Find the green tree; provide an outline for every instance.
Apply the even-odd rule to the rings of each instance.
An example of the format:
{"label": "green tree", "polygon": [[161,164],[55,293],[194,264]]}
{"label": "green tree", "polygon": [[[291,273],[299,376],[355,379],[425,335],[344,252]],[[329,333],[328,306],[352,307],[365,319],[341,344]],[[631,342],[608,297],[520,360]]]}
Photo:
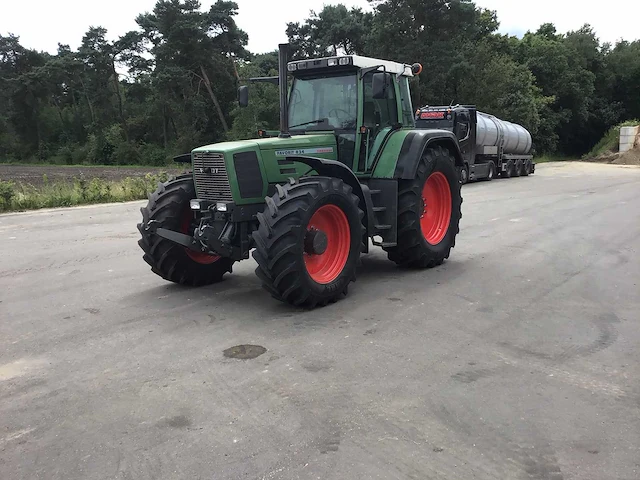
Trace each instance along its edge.
{"label": "green tree", "polygon": [[[219,0],[206,12],[201,12],[199,0],[159,0],[152,13],[141,15],[136,19],[143,32],[143,37],[150,45],[149,50],[155,60],[152,77],[157,93],[158,106],[161,114],[163,145],[167,147],[170,137],[186,140],[185,146],[204,134],[212,140],[223,138],[228,128],[229,113],[236,86],[234,59],[246,57],[247,35],[236,26],[233,16],[237,14],[237,3]],[[213,107],[214,115],[209,114],[209,106]],[[204,95],[208,95],[209,101],[205,100]]]}
{"label": "green tree", "polygon": [[318,13],[311,11],[309,18],[302,23],[288,23],[287,32],[292,51],[292,58],[311,57],[344,54],[362,54],[365,50],[368,35],[373,17],[372,13],[365,13],[361,8],[353,8],[349,11],[343,4],[326,6]]}
{"label": "green tree", "polygon": [[[250,102],[248,108],[241,108],[236,104],[231,113],[233,125],[228,135],[229,139],[234,140],[256,138],[258,129],[277,129],[279,124],[279,88],[272,83],[249,83],[250,95]],[[244,62],[239,66],[238,71],[242,83],[246,84],[249,78],[255,77],[278,76],[278,52],[272,52],[265,54],[253,56],[249,62]]]}

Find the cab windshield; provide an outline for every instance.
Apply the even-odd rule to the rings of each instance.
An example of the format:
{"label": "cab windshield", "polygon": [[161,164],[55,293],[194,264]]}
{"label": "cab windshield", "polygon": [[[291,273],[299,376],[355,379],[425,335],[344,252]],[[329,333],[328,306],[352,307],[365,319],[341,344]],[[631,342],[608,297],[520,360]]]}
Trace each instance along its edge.
{"label": "cab windshield", "polygon": [[342,75],[336,76],[318,75],[294,79],[289,102],[289,125],[291,129],[302,130],[355,130],[357,125],[357,82],[355,74]]}

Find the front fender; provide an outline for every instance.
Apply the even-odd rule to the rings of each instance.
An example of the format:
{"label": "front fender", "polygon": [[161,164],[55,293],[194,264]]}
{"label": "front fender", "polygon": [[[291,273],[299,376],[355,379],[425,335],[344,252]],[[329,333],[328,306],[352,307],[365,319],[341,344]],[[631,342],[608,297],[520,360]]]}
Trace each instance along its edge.
{"label": "front fender", "polygon": [[408,133],[405,138],[399,153],[394,174],[394,178],[403,179],[411,179],[415,178],[419,162],[425,149],[429,146],[440,145],[449,149],[455,157],[456,166],[460,167],[464,165],[462,156],[457,138],[452,132],[445,130],[428,130],[414,130]]}

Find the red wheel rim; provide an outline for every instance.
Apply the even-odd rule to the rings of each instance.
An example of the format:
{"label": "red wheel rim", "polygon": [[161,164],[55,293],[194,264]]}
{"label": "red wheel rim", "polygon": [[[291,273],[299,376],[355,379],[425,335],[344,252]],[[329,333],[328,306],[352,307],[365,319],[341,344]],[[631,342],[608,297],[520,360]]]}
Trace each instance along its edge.
{"label": "red wheel rim", "polygon": [[420,219],[421,229],[424,237],[427,242],[432,245],[436,245],[442,241],[448,230],[450,223],[452,209],[451,200],[451,194],[448,181],[445,175],[440,172],[435,172],[430,175],[425,183],[422,191],[423,211]]}
{"label": "red wheel rim", "polygon": [[[220,259],[220,256],[210,255],[205,253],[199,252],[189,249],[185,247],[185,251],[188,257],[197,263],[206,265],[214,263]],[[190,234],[189,228],[193,219],[193,213],[189,208],[183,217],[181,228],[181,232],[185,234]]]}
{"label": "red wheel rim", "polygon": [[327,247],[323,254],[310,254],[304,251],[304,261],[308,273],[315,282],[322,284],[329,284],[338,277],[346,264],[349,255],[351,239],[349,223],[345,214],[337,205],[324,205],[316,211],[309,222],[307,230],[314,228],[325,233],[327,240]]}

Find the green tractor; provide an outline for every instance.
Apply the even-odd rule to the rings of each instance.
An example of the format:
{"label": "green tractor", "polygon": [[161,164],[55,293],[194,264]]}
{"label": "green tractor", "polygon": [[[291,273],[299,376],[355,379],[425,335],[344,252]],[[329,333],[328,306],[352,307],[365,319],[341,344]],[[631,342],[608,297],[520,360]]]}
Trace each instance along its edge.
{"label": "green tractor", "polygon": [[[251,250],[257,265],[256,273],[266,290],[276,299],[305,308],[327,305],[346,295],[350,283],[355,280],[361,254],[369,252],[369,240],[386,251],[390,260],[401,266],[428,268],[442,264],[449,256],[459,230],[462,199],[459,173],[464,164],[455,134],[445,129],[416,129],[408,79],[419,73],[423,67],[352,55],[294,61],[287,61],[287,44],[279,45],[279,76],[251,80],[277,83],[280,91],[280,132],[259,132],[258,139],[213,144],[194,149],[191,153],[176,157],[176,161],[192,164],[190,172],[159,185],[142,211],[142,222],[137,225],[142,237],[138,242],[152,271],[169,281],[196,287],[220,281],[234,263],[248,258]],[[238,92],[239,105],[248,107],[249,87],[241,86]]]}

